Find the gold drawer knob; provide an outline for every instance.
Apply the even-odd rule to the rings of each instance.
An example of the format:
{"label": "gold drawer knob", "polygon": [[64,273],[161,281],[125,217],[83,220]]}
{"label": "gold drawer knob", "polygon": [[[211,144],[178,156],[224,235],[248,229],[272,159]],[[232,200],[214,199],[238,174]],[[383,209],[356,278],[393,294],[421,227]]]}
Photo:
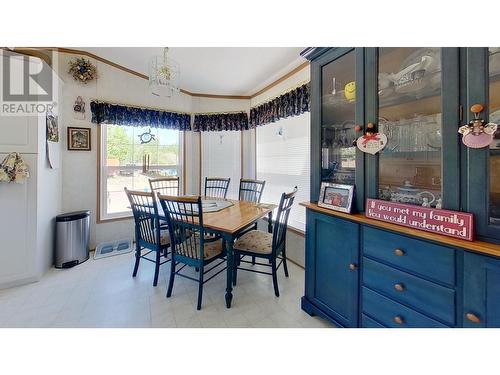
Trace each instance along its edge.
{"label": "gold drawer knob", "polygon": [[402,256],[406,254],[405,253],[402,249],[397,248],[399,249],[395,249],[394,252],[394,254],[398,256]]}
{"label": "gold drawer knob", "polygon": [[398,292],[402,292],[406,289],[405,288],[404,284],[400,283],[398,283],[394,285],[395,290],[400,291]]}
{"label": "gold drawer knob", "polygon": [[404,320],[401,316],[397,315],[399,316],[395,316],[393,319],[394,322],[401,325],[404,324]]}
{"label": "gold drawer knob", "polygon": [[469,313],[471,312],[467,313],[466,314],[466,318],[470,321],[474,323],[480,323],[481,321],[479,317],[473,313]]}
{"label": "gold drawer knob", "polygon": [[355,270],[357,269],[357,265],[355,263],[351,263],[350,265],[349,263],[349,269],[351,270]]}

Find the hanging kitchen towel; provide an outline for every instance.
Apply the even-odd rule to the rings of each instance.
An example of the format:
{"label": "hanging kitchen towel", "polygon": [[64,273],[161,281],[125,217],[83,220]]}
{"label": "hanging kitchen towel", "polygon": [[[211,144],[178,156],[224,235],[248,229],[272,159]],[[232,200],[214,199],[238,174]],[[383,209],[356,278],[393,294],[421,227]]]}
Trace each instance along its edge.
{"label": "hanging kitchen towel", "polygon": [[58,169],[60,165],[60,151],[59,142],[53,142],[48,140],[46,141],[47,147],[47,156],[50,167],[50,168],[54,169]]}
{"label": "hanging kitchen towel", "polygon": [[29,176],[28,166],[17,152],[14,152],[7,155],[7,156],[0,165],[0,182],[9,182],[24,183]]}

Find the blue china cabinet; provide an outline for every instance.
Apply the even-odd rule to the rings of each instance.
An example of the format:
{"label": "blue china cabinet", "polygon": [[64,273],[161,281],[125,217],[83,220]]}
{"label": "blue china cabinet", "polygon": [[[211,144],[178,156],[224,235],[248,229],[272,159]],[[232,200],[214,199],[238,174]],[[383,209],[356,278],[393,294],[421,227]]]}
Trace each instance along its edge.
{"label": "blue china cabinet", "polygon": [[[302,53],[311,63],[311,201],[303,204],[307,208],[305,293],[301,307],[310,314],[319,315],[342,327],[500,327],[500,130],[489,147],[474,149],[463,146],[458,128],[474,118],[469,109],[473,104],[482,104],[485,110],[479,116],[487,121],[500,123],[500,48],[308,48]],[[442,236],[368,219],[363,214],[366,197],[474,213],[476,240],[472,242]],[[321,181],[355,185],[356,192],[352,215],[317,206]],[[387,136],[388,142],[384,150],[375,155],[363,153],[353,143],[370,125]]]}

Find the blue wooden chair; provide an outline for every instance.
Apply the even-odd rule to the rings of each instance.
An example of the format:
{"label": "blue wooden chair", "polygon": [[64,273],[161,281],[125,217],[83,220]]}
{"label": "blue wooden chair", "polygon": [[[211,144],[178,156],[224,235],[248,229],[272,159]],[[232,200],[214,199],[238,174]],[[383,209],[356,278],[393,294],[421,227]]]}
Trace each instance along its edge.
{"label": "blue wooden chair", "polygon": [[[149,179],[150,188],[153,193],[153,197],[155,201],[158,193],[163,195],[174,196],[179,196],[179,177],[164,177],[152,179]],[[161,229],[164,229],[168,230],[167,223],[162,220],[160,220]]]}
{"label": "blue wooden chair", "polygon": [[[136,242],[135,263],[132,277],[136,277],[140,261],[142,259],[155,263],[155,271],[154,275],[153,286],[157,286],[160,266],[171,260],[168,259],[161,262],[161,255],[167,258],[169,253],[170,239],[167,230],[161,230],[158,215],[158,208],[151,192],[132,191],[124,188],[130,203],[134,217],[135,225],[135,236]],[[148,257],[150,253],[154,253],[154,260]],[[147,252],[143,254],[143,250],[147,250]]]}
{"label": "blue wooden chair", "polygon": [[174,196],[179,196],[179,177],[160,177],[162,178],[149,179],[150,188],[154,195],[155,200],[156,198],[156,194],[159,193],[163,195]]}
{"label": "blue wooden chair", "polygon": [[[245,179],[240,179],[239,194],[239,200],[249,201],[255,203],[260,203],[263,192],[265,185],[265,181],[261,180]],[[257,230],[257,223],[254,223],[248,228],[244,230],[241,234],[242,235],[251,230]],[[255,264],[255,257],[252,257],[252,264]]]}
{"label": "blue wooden chair", "polygon": [[[172,260],[167,294],[167,298],[171,297],[174,281],[176,275],[198,282],[198,295],[197,310],[201,309],[203,289],[203,285],[217,275],[226,269],[226,266],[217,271],[205,280],[204,276],[225,262],[226,250],[223,240],[209,241],[205,240],[205,229],[203,225],[203,217],[201,197],[180,197],[166,196],[159,194],[158,199],[162,207],[167,218],[168,226],[171,240]],[[198,271],[198,279],[180,272],[187,266],[195,267]],[[204,268],[216,260],[221,260],[217,264],[213,265],[207,269]],[[179,264],[183,264],[179,269],[175,269]]]}
{"label": "blue wooden chair", "polygon": [[204,195],[207,197],[219,198],[226,199],[228,189],[230,182],[230,178],[206,177],[205,180],[205,184]]}
{"label": "blue wooden chair", "polygon": [[245,179],[240,179],[239,194],[239,200],[249,201],[255,203],[260,203],[262,195],[265,185],[265,181],[261,180]]}
{"label": "blue wooden chair", "polygon": [[[230,178],[210,177],[206,177],[205,182],[204,195],[207,197],[226,199],[228,189],[230,182]],[[205,237],[205,241],[217,241],[222,237],[210,233],[206,233]]]}
{"label": "blue wooden chair", "polygon": [[[286,260],[286,236],[289,214],[293,204],[297,190],[296,186],[292,193],[283,193],[281,197],[277,215],[273,229],[273,233],[256,230],[251,231],[238,238],[234,245],[234,257],[233,255],[234,265],[233,284],[236,285],[237,279],[237,269],[253,272],[267,274],[272,276],[275,295],[279,298],[279,292],[277,278],[277,271],[282,263],[284,270],[285,276],[289,277]],[[248,256],[266,259],[268,263],[255,263],[255,264],[272,268],[272,272],[264,272],[259,270],[244,268],[240,266],[240,262],[247,263],[251,262],[243,260],[244,256]],[[276,263],[280,260],[279,264]]]}

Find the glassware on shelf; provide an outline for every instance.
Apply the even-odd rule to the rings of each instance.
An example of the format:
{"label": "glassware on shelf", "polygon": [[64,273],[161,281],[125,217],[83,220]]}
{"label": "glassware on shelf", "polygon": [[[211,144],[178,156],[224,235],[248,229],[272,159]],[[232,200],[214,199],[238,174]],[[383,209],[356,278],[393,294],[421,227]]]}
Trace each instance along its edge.
{"label": "glassware on shelf", "polygon": [[356,136],[354,129],[355,109],[355,54],[353,50],[322,67],[322,101],[321,120],[322,128],[321,151],[322,181],[349,184],[355,184],[355,171],[356,165],[355,161],[356,149],[352,144]]}
{"label": "glassware on shelf", "polygon": [[441,195],[441,84],[441,60],[439,48],[379,48],[379,131],[387,135],[388,143],[379,156],[379,198],[418,205],[434,206]]}
{"label": "glassware on shelf", "polygon": [[391,194],[390,200],[396,202],[416,204],[421,205],[425,202],[428,206],[428,207],[434,203],[436,199],[435,195],[429,191],[423,191],[419,189],[412,185],[410,181],[406,180],[403,185],[396,188],[396,191]]}

